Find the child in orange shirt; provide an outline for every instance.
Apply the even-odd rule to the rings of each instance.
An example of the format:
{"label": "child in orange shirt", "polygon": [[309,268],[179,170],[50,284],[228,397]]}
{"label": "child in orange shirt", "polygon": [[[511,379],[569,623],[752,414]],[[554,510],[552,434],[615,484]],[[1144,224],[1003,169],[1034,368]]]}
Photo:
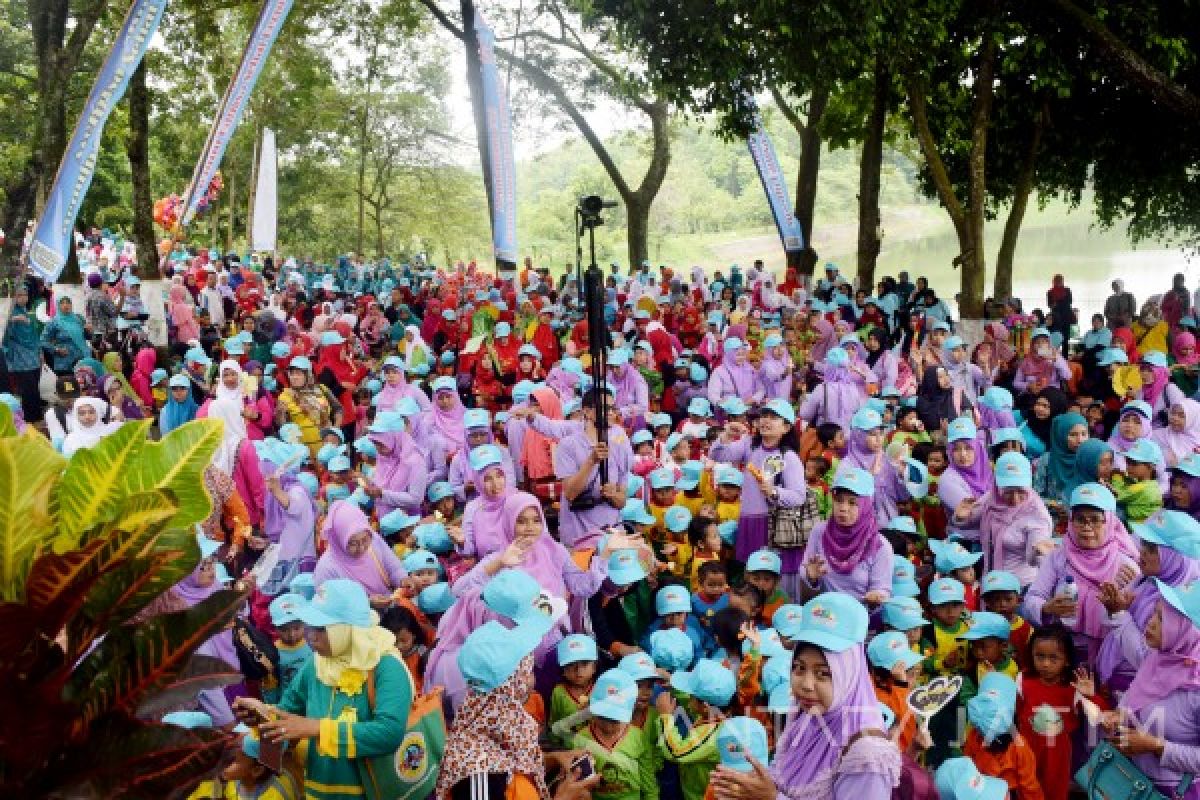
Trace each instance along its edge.
{"label": "child in orange shirt", "polygon": [[962,751],[964,756],[972,759],[982,774],[1005,780],[1015,800],[1046,800],[1037,774],[1038,760],[1029,744],[1014,728],[1017,699],[1017,686],[1013,679],[1000,672],[986,674],[980,682],[978,694],[967,703],[967,714],[970,725]]}

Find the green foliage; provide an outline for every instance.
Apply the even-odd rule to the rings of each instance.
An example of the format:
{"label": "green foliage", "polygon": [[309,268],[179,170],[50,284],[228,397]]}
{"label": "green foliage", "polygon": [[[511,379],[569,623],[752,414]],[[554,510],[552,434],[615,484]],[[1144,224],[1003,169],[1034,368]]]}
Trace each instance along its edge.
{"label": "green foliage", "polygon": [[146,425],[128,422],[118,432],[66,461],[33,429],[17,437],[6,406],[0,410],[0,601],[0,796],[15,797],[78,795],[113,797],[160,797],[189,783],[218,759],[222,738],[212,733],[188,732],[140,720],[134,713],[162,712],[189,692],[220,686],[236,678],[225,666],[210,659],[193,660],[194,649],[226,626],[246,600],[243,590],[220,591],[190,609],[126,624],[196,567],[200,556],[192,526],[212,509],[201,475],[221,438],[220,421],[192,421],[157,443],[145,442]]}

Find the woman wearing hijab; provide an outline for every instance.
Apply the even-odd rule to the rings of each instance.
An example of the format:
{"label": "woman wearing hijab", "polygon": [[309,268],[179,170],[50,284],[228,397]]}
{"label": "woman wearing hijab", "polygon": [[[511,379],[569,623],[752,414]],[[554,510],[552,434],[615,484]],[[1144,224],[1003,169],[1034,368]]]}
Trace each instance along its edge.
{"label": "woman wearing hijab", "polygon": [[970,407],[961,393],[953,388],[950,374],[944,366],[931,366],[926,369],[918,389],[917,400],[918,415],[927,431],[934,432],[942,430],[952,420],[970,411]]}
{"label": "woman wearing hijab", "polygon": [[890,520],[899,514],[899,504],[910,499],[910,495],[892,460],[888,456],[884,447],[886,437],[883,420],[878,412],[869,408],[862,408],[855,413],[851,420],[847,451],[839,466],[858,467],[871,475],[875,487],[874,496],[874,512],[876,519]]}
{"label": "woman wearing hijab", "polygon": [[170,288],[167,310],[170,321],[174,331],[174,341],[186,350],[186,342],[200,339],[200,329],[195,317],[195,308],[194,299],[183,284],[174,283]]}
{"label": "woman wearing hijab", "polygon": [[506,499],[516,491],[500,449],[494,446],[483,446],[471,454],[471,467],[477,476],[478,495],[468,502],[463,512],[461,533],[457,545],[458,553],[479,558],[503,550],[505,543],[503,535],[503,510]]}
{"label": "woman wearing hijab", "polygon": [[22,282],[15,288],[8,326],[4,332],[2,345],[3,359],[15,391],[20,395],[22,404],[32,420],[42,416],[44,405],[39,392],[42,357],[40,340],[34,312],[29,300],[29,290]]}
{"label": "woman wearing hijab", "polygon": [[1145,637],[1149,652],[1120,702],[1118,711],[1105,714],[1103,724],[1118,749],[1133,760],[1134,765],[1148,777],[1158,791],[1168,796],[1191,800],[1200,799],[1200,787],[1193,783],[1182,796],[1175,794],[1185,774],[1194,774],[1200,766],[1200,734],[1194,721],[1200,717],[1200,602],[1200,584],[1193,582],[1177,589],[1161,582],[1157,585],[1162,597],[1149,617]]}
{"label": "woman wearing hijab", "polygon": [[1020,427],[1027,454],[1034,463],[1048,450],[1052,439],[1052,421],[1067,410],[1069,401],[1065,393],[1058,389],[1045,389],[1038,394]]}
{"label": "woman wearing hijab", "polygon": [[312,366],[308,356],[298,355],[290,359],[287,370],[287,386],[279,396],[275,409],[275,422],[278,429],[289,423],[299,426],[301,433],[301,440],[310,450],[310,456],[315,464],[322,443],[320,432],[340,420],[340,407],[330,391],[322,385],[315,383],[312,377]]}
{"label": "woman wearing hijab", "polygon": [[1021,453],[1008,452],[997,460],[995,470],[995,486],[964,508],[961,516],[955,513],[952,523],[953,527],[977,528],[983,556],[982,573],[1002,569],[1015,575],[1023,587],[1031,584],[1045,555],[1056,549],[1052,541],[1053,522],[1042,500],[1032,489],[1031,465]]}
{"label": "woman wearing hijab", "polygon": [[1046,388],[1062,388],[1071,378],[1070,368],[1063,356],[1054,349],[1050,339],[1050,332],[1044,328],[1037,328],[1032,334],[1030,347],[1025,357],[1020,363],[1013,381],[1013,390],[1030,395],[1036,395]]}
{"label": "woman wearing hijab", "polygon": [[794,364],[781,334],[773,331],[764,338],[762,359],[759,368],[759,383],[762,388],[764,400],[781,399],[790,402],[792,395]]}
{"label": "woman wearing hijab", "polygon": [[[1102,587],[1101,600],[1109,613],[1119,623],[1106,636],[1099,650],[1096,665],[1097,677],[1113,691],[1125,692],[1150,651],[1146,641],[1146,633],[1151,617],[1162,599],[1159,582],[1178,589],[1200,578],[1200,526],[1195,519],[1180,511],[1169,511],[1151,518],[1146,524],[1133,526],[1139,540],[1139,567],[1142,577],[1136,585],[1119,590],[1115,587]],[[1118,616],[1122,610],[1130,613]]]}
{"label": "woman wearing hijab", "polygon": [[240,398],[222,397],[214,400],[208,408],[208,418],[223,420],[224,426],[224,437],[213,456],[212,465],[231,478],[246,509],[251,525],[259,526],[263,518],[264,496],[266,490],[253,442],[248,435]]}
{"label": "woman wearing hijab", "polygon": [[844,593],[865,604],[878,607],[891,596],[893,549],[879,531],[873,498],[876,489],[871,474],[857,467],[841,466],[832,486],[832,513],[829,519],[814,528],[806,546],[803,557],[806,583],[801,592],[808,597],[819,591]]}
{"label": "woman wearing hijab", "polygon": [[1200,519],[1200,458],[1192,456],[1169,470],[1169,492],[1164,498],[1164,505],[1166,509],[1186,512]]}
{"label": "woman wearing hijab", "polygon": [[1168,416],[1168,423],[1166,427],[1155,430],[1150,434],[1150,439],[1161,447],[1167,468],[1176,466],[1193,453],[1200,452],[1200,402],[1188,399],[1184,399],[1171,407]]}
{"label": "woman wearing hijab", "polygon": [[318,513],[316,502],[296,476],[296,472],[302,460],[307,457],[307,449],[299,444],[287,444],[273,439],[262,453],[266,489],[263,524],[263,532],[268,541],[280,545],[279,558],[271,574],[260,588],[264,596],[273,597],[287,591],[292,579],[302,573],[312,573],[316,563],[315,529]]}
{"label": "woman wearing hijab", "polygon": [[614,394],[612,407],[620,416],[624,423],[627,434],[644,426],[645,416],[649,410],[649,388],[645,379],[636,367],[630,363],[630,353],[628,349],[623,348],[610,352],[608,363],[609,368],[606,380]]}
{"label": "woman wearing hijab", "polygon": [[258,725],[260,736],[269,741],[297,742],[309,740],[304,764],[306,795],[341,800],[377,795],[378,785],[369,794],[366,782],[397,774],[394,760],[405,735],[413,696],[413,681],[395,646],[395,635],[378,625],[378,615],[373,612],[362,587],[349,580],[330,580],[321,584],[314,599],[296,610],[314,654],[295,677],[275,709],[254,700],[239,699],[234,706],[244,720]]}
{"label": "woman wearing hijab", "polygon": [[1173,384],[1180,389],[1186,398],[1194,396],[1200,388],[1200,352],[1198,348],[1196,335],[1186,331],[1175,335],[1172,345],[1170,373]]}
{"label": "woman wearing hijab", "polygon": [[143,347],[136,354],[134,360],[134,370],[130,380],[130,384],[143,408],[152,413],[155,409],[155,401],[152,388],[152,377],[157,361],[156,351],[151,347]]}
{"label": "woman wearing hijab", "polygon": [[381,518],[398,508],[410,515],[420,515],[429,481],[425,459],[406,430],[403,419],[394,413],[380,414],[368,429],[367,437],[375,446],[377,452],[374,471],[364,491],[375,501],[377,518]]}
{"label": "woman wearing hijab", "polygon": [[91,354],[91,349],[86,340],[85,323],[83,317],[73,311],[72,300],[64,295],[58,299],[56,314],[42,331],[41,346],[51,354],[52,368],[59,375],[71,375],[75,363]]}
{"label": "woman wearing hijab", "polygon": [[384,380],[384,386],[376,396],[376,406],[379,412],[394,411],[401,400],[406,397],[412,398],[421,411],[427,411],[431,408],[430,400],[420,388],[407,382],[404,373],[404,361],[396,356],[391,356],[384,360],[382,371]]}
{"label": "woman wearing hijab", "polygon": [[329,545],[318,561],[314,571],[314,582],[318,587],[327,580],[342,578],[355,581],[367,591],[372,606],[378,608],[391,607],[393,593],[402,586],[407,574],[400,560],[393,551],[373,529],[369,520],[357,504],[348,500],[340,500],[331,505],[322,529],[322,535]]}
{"label": "woman wearing hijab", "polygon": [[895,743],[887,737],[863,644],[867,630],[867,613],[858,602],[840,593],[826,593],[811,600],[803,606],[799,631],[788,637],[796,641],[790,673],[791,696],[798,710],[776,742],[776,757],[770,767],[754,761],[747,772],[719,765],[711,775],[711,785],[718,800],[769,800],[777,797],[810,800],[861,800],[891,797],[900,779],[902,760]]}
{"label": "woman wearing hijab", "polygon": [[108,404],[102,400],[91,397],[81,397],[75,400],[72,410],[72,418],[68,420],[68,431],[62,444],[62,454],[69,458],[78,450],[93,448],[104,438],[119,430],[122,423],[117,420],[111,420],[112,415]]}
{"label": "woman wearing hijab", "polygon": [[187,422],[195,418],[199,407],[196,403],[187,376],[177,375],[169,379],[167,400],[159,416],[159,431],[164,436]]}
{"label": "woman wearing hijab", "polygon": [[851,370],[849,357],[846,351],[840,347],[835,347],[827,352],[824,362],[817,367],[821,375],[820,384],[806,396],[797,415],[811,424],[831,422],[845,429],[856,410],[866,402],[867,397],[861,377]]}
{"label": "woman wearing hijab", "polygon": [[114,418],[124,421],[134,421],[144,418],[144,411],[136,399],[125,391],[119,379],[114,374],[107,374],[100,382],[102,393],[112,409]]}
{"label": "woman wearing hijab", "polygon": [[1051,424],[1049,449],[1045,456],[1038,461],[1033,480],[1034,489],[1046,502],[1049,507],[1066,507],[1075,488],[1084,482],[1078,470],[1077,455],[1079,446],[1090,437],[1086,420],[1082,415],[1073,412],[1058,415]]}
{"label": "woman wearing hijab", "polygon": [[245,372],[242,366],[232,359],[226,359],[220,363],[215,381],[215,399],[205,401],[196,415],[201,418],[208,416],[213,402],[223,399],[239,405],[241,409],[242,425],[246,430],[246,436],[252,441],[262,441],[265,437],[264,424],[269,425],[273,419],[274,410],[269,400],[260,392],[258,397],[252,398],[245,395],[243,387]]}
{"label": "woman wearing hijab", "polygon": [[[467,450],[466,435],[464,420],[466,411],[462,404],[454,379],[447,377],[441,377],[433,382],[433,404],[431,412],[431,437],[436,440],[428,444],[434,452],[443,452],[447,468],[456,453]],[[444,472],[439,475],[435,469],[438,480],[445,478]]]}
{"label": "woman wearing hijab", "polygon": [[[1130,328],[1133,338],[1136,343],[1138,351],[1142,353],[1157,351],[1165,354],[1169,352],[1168,339],[1170,332],[1170,327],[1167,321],[1163,319],[1163,314],[1159,301],[1160,297],[1156,295],[1145,301],[1140,311],[1138,318],[1134,320]],[[1132,364],[1135,360],[1130,358]]]}
{"label": "woman wearing hijab", "polygon": [[731,398],[739,398],[751,405],[762,402],[764,394],[756,369],[748,360],[749,348],[742,339],[730,334],[725,340],[723,346],[724,356],[720,365],[713,369],[708,386],[708,399],[713,406],[719,406],[722,401]]}
{"label": "woman wearing hijab", "polygon": [[420,329],[415,325],[410,325],[405,328],[405,338],[401,348],[405,363],[412,368],[425,364],[433,367],[434,357],[432,351],[421,335]]}
{"label": "woman wearing hijab", "polygon": [[948,423],[947,434],[949,465],[938,481],[938,496],[950,519],[948,534],[965,541],[976,542],[980,537],[977,518],[972,525],[970,511],[972,506],[995,488],[994,477],[985,442],[970,417],[960,417]]}
{"label": "woman wearing hijab", "polygon": [[865,345],[866,353],[865,362],[875,376],[875,381],[882,389],[889,388],[897,388],[899,361],[895,355],[888,347],[886,332],[880,328],[871,328],[867,333]]}
{"label": "woman wearing hijab", "polygon": [[[1115,499],[1110,491],[1100,484],[1089,483],[1079,486],[1070,497],[1070,516],[1063,547],[1057,549],[1044,558],[1024,600],[1024,616],[1035,626],[1047,625],[1055,618],[1071,631],[1082,662],[1093,663],[1100,644],[1111,625],[1109,614],[1102,601],[1104,584],[1109,583],[1121,588],[1132,585],[1140,573],[1136,563],[1137,554],[1128,533],[1117,516]],[[1076,586],[1077,599],[1073,600],[1063,591],[1068,575]]]}
{"label": "woman wearing hijab", "polygon": [[1141,387],[1138,391],[1138,398],[1150,406],[1152,414],[1151,419],[1155,427],[1163,427],[1171,407],[1185,399],[1185,395],[1171,380],[1171,375],[1165,356],[1157,351],[1143,354],[1139,367]]}
{"label": "woman wearing hijab", "polygon": [[341,412],[340,426],[346,442],[356,438],[355,424],[358,420],[358,407],[353,395],[367,374],[365,366],[354,357],[354,341],[348,326],[339,321],[333,330],[326,331],[322,336],[319,356],[315,369],[316,379],[338,399]]}

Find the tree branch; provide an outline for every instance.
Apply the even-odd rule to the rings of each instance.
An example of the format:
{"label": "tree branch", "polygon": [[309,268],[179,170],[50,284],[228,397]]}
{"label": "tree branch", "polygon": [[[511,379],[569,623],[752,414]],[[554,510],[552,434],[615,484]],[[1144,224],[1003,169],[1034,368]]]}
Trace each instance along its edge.
{"label": "tree branch", "polygon": [[805,122],[786,100],[776,85],[770,85],[769,89],[776,106],[798,134],[802,136],[806,132],[807,126]]}
{"label": "tree branch", "polygon": [[916,135],[940,199],[951,219],[961,242],[967,242],[967,223],[965,209],[956,194],[945,164],[940,155],[928,118],[925,91],[919,77],[909,76],[906,80],[907,97]]}
{"label": "tree branch", "polygon": [[1149,62],[1116,35],[1099,20],[1071,0],[1050,0],[1049,5],[1065,18],[1081,29],[1098,48],[1100,54],[1113,64],[1130,83],[1150,93],[1156,101],[1180,115],[1195,120],[1200,120],[1200,98]]}
{"label": "tree branch", "polygon": [[68,40],[60,53],[56,69],[60,81],[66,82],[75,69],[91,36],[93,31],[107,6],[107,0],[94,0],[77,16],[75,26]]}
{"label": "tree branch", "polygon": [[465,41],[466,37],[462,28],[455,24],[453,20],[444,12],[440,8],[434,0],[420,0],[421,4],[429,11],[442,26],[453,35],[460,40]]}

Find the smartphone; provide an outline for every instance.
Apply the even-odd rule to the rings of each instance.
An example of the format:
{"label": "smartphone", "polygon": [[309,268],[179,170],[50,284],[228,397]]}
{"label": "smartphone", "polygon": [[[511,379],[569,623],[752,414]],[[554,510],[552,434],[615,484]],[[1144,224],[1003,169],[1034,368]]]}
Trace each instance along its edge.
{"label": "smartphone", "polygon": [[582,781],[594,774],[594,763],[591,755],[586,753],[570,764],[569,771],[574,776],[576,780]]}

